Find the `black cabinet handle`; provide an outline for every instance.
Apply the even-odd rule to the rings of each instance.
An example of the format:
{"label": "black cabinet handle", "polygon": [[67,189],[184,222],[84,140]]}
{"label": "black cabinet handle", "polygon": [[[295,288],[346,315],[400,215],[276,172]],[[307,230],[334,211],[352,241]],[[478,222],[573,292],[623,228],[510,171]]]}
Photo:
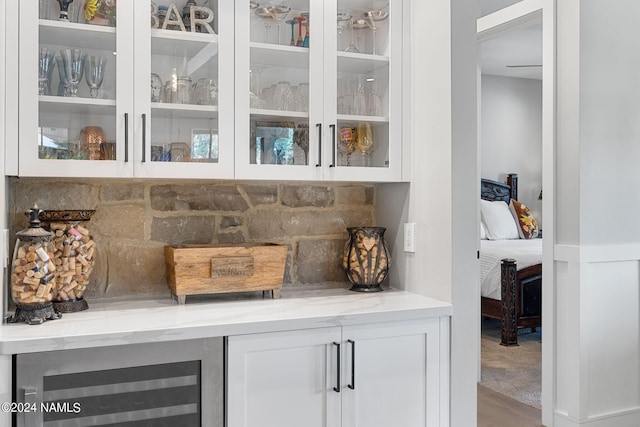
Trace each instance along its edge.
{"label": "black cabinet handle", "polygon": [[354,390],[355,388],[355,343],[354,341],[350,339],[346,341],[351,344],[351,384],[348,385],[348,388]]}
{"label": "black cabinet handle", "polygon": [[336,124],[332,124],[329,126],[332,130],[332,162],[329,167],[335,167],[336,165]]}
{"label": "black cabinet handle", "polygon": [[125,148],[124,157],[124,161],[128,163],[128,146],[129,140],[128,135],[129,121],[129,117],[128,113],[125,113],[124,116],[125,135],[124,140]]}
{"label": "black cabinet handle", "polygon": [[340,374],[341,360],[341,355],[340,348],[341,344],[336,342],[333,342],[337,349],[336,351],[337,353],[337,386],[332,389],[336,392],[340,393],[341,378]]}
{"label": "black cabinet handle", "polygon": [[143,164],[146,160],[146,114],[142,114],[142,162]]}
{"label": "black cabinet handle", "polygon": [[316,165],[316,167],[321,167],[322,165],[322,124],[317,122],[316,126],[318,130],[318,148],[319,146],[318,154],[318,161]]}

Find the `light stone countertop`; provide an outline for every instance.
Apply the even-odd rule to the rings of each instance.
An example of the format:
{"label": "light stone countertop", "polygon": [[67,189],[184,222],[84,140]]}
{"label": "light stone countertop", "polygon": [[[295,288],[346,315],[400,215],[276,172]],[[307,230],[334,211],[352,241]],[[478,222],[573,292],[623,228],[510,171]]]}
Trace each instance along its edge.
{"label": "light stone countertop", "polygon": [[357,293],[342,289],[310,291],[291,291],[283,289],[282,298],[275,299],[253,296],[235,299],[213,298],[201,300],[187,298],[186,305],[179,305],[170,299],[158,300],[114,302],[89,302],[90,308],[86,311],[64,314],[60,320],[48,321],[41,325],[13,324],[0,324],[0,354],[11,354],[140,343],[179,340],[322,327],[336,326],[448,316],[452,314],[451,304],[409,292],[391,289],[376,293]]}

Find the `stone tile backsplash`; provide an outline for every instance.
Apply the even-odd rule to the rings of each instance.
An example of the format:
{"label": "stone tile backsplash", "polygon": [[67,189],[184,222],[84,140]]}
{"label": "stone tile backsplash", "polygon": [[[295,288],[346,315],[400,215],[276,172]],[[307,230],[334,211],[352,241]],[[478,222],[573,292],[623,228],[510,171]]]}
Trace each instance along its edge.
{"label": "stone tile backsplash", "polygon": [[167,244],[196,243],[201,244],[266,242],[284,244],[289,247],[284,286],[349,286],[341,266],[343,249],[347,238],[346,226],[375,226],[375,205],[376,189],[374,185],[347,184],[312,184],[155,180],[99,180],[24,178],[10,178],[9,218],[12,237],[28,224],[23,213],[35,203],[42,209],[54,210],[69,209],[96,209],[88,226],[98,245],[98,257],[86,298],[92,300],[103,298],[161,298],[170,296],[166,279],[163,248]]}

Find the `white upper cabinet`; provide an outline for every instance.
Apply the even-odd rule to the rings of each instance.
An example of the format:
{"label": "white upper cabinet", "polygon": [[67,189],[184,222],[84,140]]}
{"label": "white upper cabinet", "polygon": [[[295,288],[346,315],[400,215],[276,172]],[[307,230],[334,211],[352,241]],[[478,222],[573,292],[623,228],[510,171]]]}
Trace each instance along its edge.
{"label": "white upper cabinet", "polygon": [[399,181],[401,177],[402,131],[401,127],[402,67],[402,1],[353,0],[284,0],[259,2],[238,1],[236,10],[236,178],[373,181]]}
{"label": "white upper cabinet", "polygon": [[[39,10],[38,0],[20,1],[19,98],[19,176],[61,176],[116,177],[137,176],[195,178],[233,178],[233,3],[220,0],[209,1],[207,10],[198,10],[193,32],[188,19],[175,18],[182,13],[186,0],[173,10],[165,28],[162,15],[169,5],[169,1],[101,2],[102,7],[93,13],[91,8],[69,11],[69,21],[61,20],[58,3],[52,0],[47,10]],[[188,23],[182,31],[181,23]]]}
{"label": "white upper cabinet", "polygon": [[94,12],[93,3],[77,0],[69,4],[68,20],[62,20],[57,1],[24,0],[8,8],[18,20],[18,48],[8,63],[19,83],[15,97],[18,102],[16,146],[8,150],[9,162],[18,162],[7,170],[22,176],[121,177],[367,181],[400,181],[402,177],[402,129],[403,1],[375,0],[207,0],[155,0],[125,1],[103,0]]}

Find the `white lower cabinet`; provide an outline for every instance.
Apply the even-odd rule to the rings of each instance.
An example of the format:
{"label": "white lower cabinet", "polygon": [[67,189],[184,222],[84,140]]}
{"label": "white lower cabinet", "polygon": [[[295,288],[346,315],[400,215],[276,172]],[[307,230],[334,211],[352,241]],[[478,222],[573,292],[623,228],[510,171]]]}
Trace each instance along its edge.
{"label": "white lower cabinet", "polygon": [[422,320],[299,330],[228,337],[227,427],[298,427],[302,426],[384,427],[394,426],[417,427],[446,425],[447,416],[441,412],[448,387],[448,349],[442,349],[440,318]]}

